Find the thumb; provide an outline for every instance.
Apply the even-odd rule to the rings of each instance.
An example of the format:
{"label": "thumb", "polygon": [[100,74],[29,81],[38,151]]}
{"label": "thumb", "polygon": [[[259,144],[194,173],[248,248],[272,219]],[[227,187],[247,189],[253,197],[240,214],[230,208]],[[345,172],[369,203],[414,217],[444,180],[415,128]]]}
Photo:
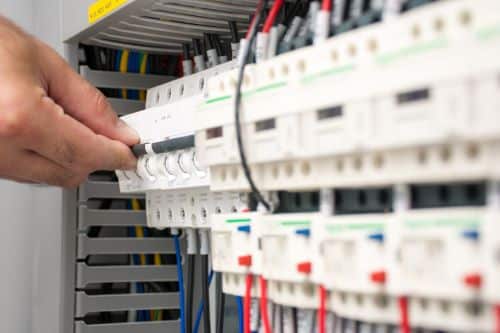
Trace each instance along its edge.
{"label": "thumb", "polygon": [[96,133],[112,139],[120,141],[128,145],[132,145],[139,142],[139,138],[136,132],[125,124],[116,114],[113,110],[103,94],[75,72],[69,66],[58,54],[43,43],[39,42],[38,46],[40,50],[40,67],[43,75],[43,79],[47,86],[47,92],[50,97],[65,110],[65,112],[88,127]]}

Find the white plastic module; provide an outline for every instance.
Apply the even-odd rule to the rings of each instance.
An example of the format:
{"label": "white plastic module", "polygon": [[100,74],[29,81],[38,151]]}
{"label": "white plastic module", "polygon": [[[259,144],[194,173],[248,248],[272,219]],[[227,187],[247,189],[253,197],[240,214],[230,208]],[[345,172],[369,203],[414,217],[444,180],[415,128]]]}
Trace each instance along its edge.
{"label": "white plastic module", "polygon": [[[382,23],[355,30],[330,39],[320,45],[291,52],[247,68],[243,92],[242,115],[242,133],[249,163],[254,170],[256,182],[262,190],[297,189],[323,186],[325,178],[334,185],[356,186],[361,183],[372,183],[413,181],[414,169],[420,169],[425,159],[440,145],[448,176],[458,178],[474,173],[484,177],[496,171],[498,153],[489,154],[471,170],[460,162],[450,159],[447,150],[452,149],[459,156],[482,157],[474,153],[496,151],[499,139],[497,105],[500,88],[498,77],[500,72],[498,23],[500,19],[500,3],[492,0],[438,2],[412,11],[388,23]],[[207,98],[197,113],[196,150],[201,161],[210,167],[212,188],[216,190],[240,190],[248,188],[240,167],[234,129],[234,109],[232,97],[237,72],[233,71],[211,79],[208,85]],[[416,177],[426,181],[441,177],[443,168],[428,168]],[[345,178],[344,170],[353,172],[355,176]],[[407,173],[394,172],[394,168],[411,171]]]}
{"label": "white plastic module", "polygon": [[500,277],[500,225],[498,222],[500,218],[500,185],[497,181],[496,183],[491,183],[489,189],[489,196],[488,209],[484,223],[481,224],[480,229],[480,239],[482,243],[482,261],[484,269],[484,293],[487,300],[493,304],[500,304],[500,291],[496,282]]}
{"label": "white plastic module", "polygon": [[319,213],[294,213],[292,214],[282,214],[264,215],[258,220],[261,249],[261,273],[264,278],[269,281],[269,298],[278,304],[306,308],[316,308],[318,304],[317,290],[311,279],[312,261],[310,230],[313,221],[319,218]]}
{"label": "white plastic module", "polygon": [[390,280],[389,287],[390,292],[396,294],[447,299],[466,300],[473,299],[479,295],[479,287],[476,283],[481,279],[480,244],[478,240],[478,228],[485,220],[485,211],[481,208],[441,208],[409,211],[398,216],[388,228],[389,271]]}
{"label": "white plastic module", "polygon": [[[204,99],[206,81],[211,77],[234,67],[234,62],[229,62],[206,70],[153,88],[148,90],[146,105],[148,109],[121,118],[138,133],[142,143],[152,143],[185,136],[194,135],[195,112]],[[154,190],[173,190],[185,188],[209,187],[210,176],[207,168],[201,164],[193,147],[192,149],[184,149],[161,154],[148,154],[139,158],[137,171],[117,172],[119,178],[120,190],[124,192],[138,192]]]}
{"label": "white plastic module", "polygon": [[[223,273],[223,289],[225,293],[241,296],[243,296],[245,291],[245,277],[249,274],[253,274],[254,265],[258,264],[257,257],[253,251],[255,247],[252,239],[255,227],[262,214],[258,213],[234,213],[232,214],[222,214],[212,215],[212,245],[211,250],[212,266],[215,271]],[[254,287],[252,291],[252,295],[258,295],[258,288]]]}
{"label": "white plastic module", "polygon": [[147,215],[148,225],[152,227],[161,228],[210,228],[212,217],[218,214],[226,214],[239,211],[246,207],[246,202],[242,198],[239,193],[227,192],[211,192],[202,188],[197,189],[164,191],[150,191],[146,192]]}

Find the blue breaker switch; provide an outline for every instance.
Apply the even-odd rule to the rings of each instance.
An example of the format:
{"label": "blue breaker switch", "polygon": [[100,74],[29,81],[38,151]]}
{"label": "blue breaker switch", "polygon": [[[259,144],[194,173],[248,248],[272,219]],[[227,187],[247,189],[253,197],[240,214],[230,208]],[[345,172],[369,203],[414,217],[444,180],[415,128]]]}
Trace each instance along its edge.
{"label": "blue breaker switch", "polygon": [[237,230],[240,232],[247,233],[251,233],[251,226],[249,225],[240,225],[242,226],[238,226]]}
{"label": "blue breaker switch", "polygon": [[479,238],[479,231],[477,230],[466,230],[462,232],[462,235],[463,237],[473,241],[477,241]]}
{"label": "blue breaker switch", "polygon": [[385,237],[383,233],[375,233],[368,235],[368,237],[371,240],[381,243],[383,243],[385,239]]}
{"label": "blue breaker switch", "polygon": [[304,228],[306,229],[299,229],[295,230],[295,234],[300,236],[309,237],[310,237],[310,229],[308,228]]}

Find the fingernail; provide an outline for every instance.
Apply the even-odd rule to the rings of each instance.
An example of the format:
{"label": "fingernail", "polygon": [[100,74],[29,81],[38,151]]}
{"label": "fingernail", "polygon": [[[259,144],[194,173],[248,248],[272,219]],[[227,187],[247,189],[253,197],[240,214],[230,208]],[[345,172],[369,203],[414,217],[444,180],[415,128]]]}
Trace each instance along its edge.
{"label": "fingernail", "polygon": [[129,144],[135,144],[139,142],[140,138],[138,134],[134,129],[127,125],[124,121],[120,119],[117,125],[117,127],[118,131],[122,134],[127,141],[126,143]]}

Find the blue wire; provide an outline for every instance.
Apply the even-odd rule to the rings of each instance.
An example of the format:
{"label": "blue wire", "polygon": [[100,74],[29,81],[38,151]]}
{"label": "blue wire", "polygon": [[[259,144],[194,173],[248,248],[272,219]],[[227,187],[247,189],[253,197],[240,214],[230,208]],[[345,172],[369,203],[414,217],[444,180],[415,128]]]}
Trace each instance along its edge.
{"label": "blue wire", "polygon": [[[202,300],[199,305],[197,312],[197,314],[193,330],[193,333],[197,333],[198,332],[202,317],[204,309],[204,304],[203,300]],[[209,285],[211,284],[214,274],[214,273],[212,270],[209,275],[208,280]]]}
{"label": "blue wire", "polygon": [[184,302],[185,298],[184,293],[184,285],[183,272],[181,258],[181,249],[179,237],[175,235],[174,240],[176,255],[176,261],[179,291],[180,314],[180,319],[181,333],[185,333],[185,306]]}
{"label": "blue wire", "polygon": [[239,329],[239,333],[243,333],[244,331],[243,312],[243,298],[240,296],[239,295],[236,299],[237,301],[238,315]]}

